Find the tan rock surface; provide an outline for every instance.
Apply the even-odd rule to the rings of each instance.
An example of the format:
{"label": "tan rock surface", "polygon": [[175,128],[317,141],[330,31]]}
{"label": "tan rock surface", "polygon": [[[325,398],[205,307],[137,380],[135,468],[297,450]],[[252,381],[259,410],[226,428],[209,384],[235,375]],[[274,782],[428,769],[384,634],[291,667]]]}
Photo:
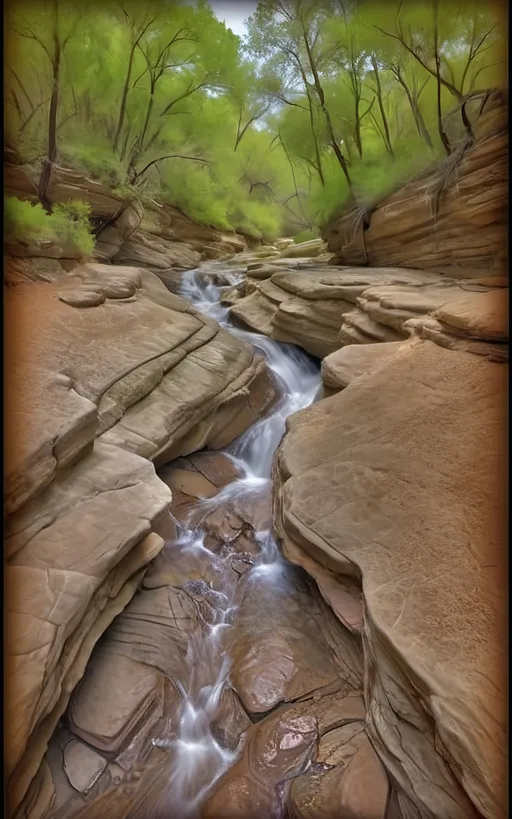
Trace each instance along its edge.
{"label": "tan rock surface", "polygon": [[505,816],[505,513],[505,466],[504,462],[506,367],[464,352],[448,350],[428,341],[413,340],[373,372],[357,380],[340,393],[292,416],[276,462],[276,526],[286,554],[294,561],[297,548],[334,574],[347,574],[362,582],[364,601],[365,694],[370,739],[388,770],[419,808],[434,819],[467,819],[480,814],[490,819]]}
{"label": "tan rock surface", "polygon": [[367,230],[363,221],[354,210],[330,222],[324,234],[334,264],[368,264],[374,266],[396,265],[434,271],[461,278],[508,275],[507,252],[508,107],[505,91],[495,91],[484,98],[473,126],[474,142],[468,146],[459,146],[455,153],[439,165],[430,169],[379,202],[366,216]]}
{"label": "tan rock surface", "polygon": [[[296,344],[317,357],[324,358],[345,345],[396,342],[409,336],[405,322],[436,310],[453,297],[462,295],[467,283],[429,272],[400,268],[365,268],[343,267],[335,268],[325,265],[309,263],[285,270],[277,270],[268,277],[255,280],[252,273],[259,274],[259,270],[247,272],[249,277],[225,294],[224,303],[231,305],[230,313],[233,319],[276,340]],[[499,288],[493,280],[487,285],[482,282],[471,286],[480,293]]]}
{"label": "tan rock surface", "polygon": [[113,264],[119,265],[138,266],[146,267],[154,272],[171,268],[176,269],[191,269],[197,267],[201,259],[201,254],[182,242],[173,242],[139,229],[130,235],[128,240],[124,242],[119,251],[112,259]]}
{"label": "tan rock surface", "polygon": [[[164,459],[208,445],[222,447],[247,428],[275,399],[274,387],[264,364],[250,346],[230,336],[213,321],[205,319],[181,299],[171,295],[157,278],[145,270],[88,264],[51,282],[30,281],[30,276],[6,289],[8,355],[6,384],[8,388],[5,502],[7,514],[7,558],[9,633],[7,662],[10,704],[6,759],[11,807],[17,806],[27,793],[23,809],[47,805],[51,790],[42,760],[46,747],[75,687],[83,675],[96,641],[134,595],[148,565],[174,531],[169,514],[171,491],[156,475],[150,459]],[[125,732],[142,716],[134,702]],[[153,682],[144,695],[144,708],[149,708]],[[102,302],[83,310],[91,297]],[[135,695],[139,685],[134,681],[130,689]],[[117,678],[128,678],[126,667]]]}
{"label": "tan rock surface", "polygon": [[133,595],[147,564],[158,552],[172,531],[168,514],[171,493],[156,477],[153,466],[142,458],[99,443],[93,450],[8,520],[6,583],[9,626],[6,663],[9,674],[6,695],[10,704],[6,734],[6,759],[13,805],[19,802],[37,770],[49,739],[68,702],[72,690],[83,674],[95,642]]}
{"label": "tan rock surface", "polygon": [[345,388],[356,379],[363,375],[370,373],[398,352],[403,342],[389,342],[380,344],[350,345],[346,346],[323,359],[321,368],[322,380],[325,386],[333,390],[338,391]]}
{"label": "tan rock surface", "polygon": [[320,739],[316,762],[309,771],[292,780],[288,798],[289,819],[332,819],[339,816],[354,819],[387,819],[386,812],[389,794],[389,781],[385,770],[368,740],[362,721],[347,720],[347,724],[335,727]]}
{"label": "tan rock surface", "polygon": [[312,258],[321,254],[325,249],[325,244],[321,237],[304,242],[290,245],[281,251],[282,256],[285,258]]}
{"label": "tan rock surface", "polygon": [[[93,255],[97,261],[107,262],[115,259],[115,263],[142,265],[156,270],[168,268],[189,269],[197,266],[200,259],[223,258],[247,250],[247,242],[244,236],[234,233],[223,233],[209,226],[197,224],[176,207],[154,203],[145,210],[138,201],[125,201],[123,197],[101,183],[71,169],[53,166],[47,195],[51,203],[74,201],[84,201],[89,204],[96,232],[96,244]],[[31,167],[7,163],[5,170],[5,183],[6,195],[37,202],[38,175]],[[69,258],[65,251],[51,247],[50,252],[42,250],[41,255],[50,255],[54,258]],[[20,246],[18,253],[24,255],[37,255],[26,251]]]}

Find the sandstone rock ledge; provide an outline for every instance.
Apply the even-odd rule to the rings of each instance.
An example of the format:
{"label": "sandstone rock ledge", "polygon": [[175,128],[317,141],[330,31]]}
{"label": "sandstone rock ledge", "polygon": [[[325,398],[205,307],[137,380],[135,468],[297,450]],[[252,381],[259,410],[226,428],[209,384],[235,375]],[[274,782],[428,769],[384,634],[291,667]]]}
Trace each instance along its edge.
{"label": "sandstone rock ledge", "polygon": [[506,91],[496,90],[479,94],[479,104],[471,115],[473,136],[456,147],[452,155],[377,203],[370,212],[352,210],[340,217],[334,217],[326,227],[324,236],[334,264],[413,267],[465,278],[486,275],[507,276],[508,150],[508,104]]}
{"label": "sandstone rock ledge", "polygon": [[45,815],[48,773],[42,756],[73,691],[83,674],[96,641],[134,595],[148,565],[174,533],[169,514],[171,491],[155,474],[154,465],[203,447],[222,448],[255,421],[275,399],[274,383],[263,361],[250,346],[232,336],[177,297],[171,295],[157,277],[142,269],[89,264],[40,282],[36,273],[15,278],[6,290],[6,422],[9,433],[6,443],[4,500],[7,514],[6,581],[9,632],[7,642],[7,699],[9,707],[6,736],[6,764],[11,812],[28,796],[18,815]]}
{"label": "sandstone rock ledge", "polygon": [[[413,803],[421,816],[430,819],[500,819],[506,816],[506,451],[506,402],[507,366],[479,353],[482,340],[489,344],[507,329],[496,310],[463,301],[438,311],[438,320],[466,330],[465,349],[416,337],[374,358],[349,355],[350,346],[338,353],[338,384],[342,391],[292,416],[275,463],[274,523],[285,554],[312,574],[340,620],[347,625],[360,623],[364,652],[367,728],[372,744],[393,780]],[[358,598],[354,586],[363,590],[362,609],[357,617]]]}
{"label": "sandstone rock ledge", "polygon": [[248,270],[244,282],[224,294],[224,302],[230,305],[230,313],[233,318],[254,330],[279,341],[297,344],[313,355],[322,358],[346,345],[355,344],[371,344],[400,341],[409,336],[407,321],[423,317],[440,307],[451,298],[468,292],[483,293],[507,286],[507,279],[493,278],[468,281],[442,276],[436,273],[395,267],[369,268],[323,266],[315,261],[281,269],[268,265]]}

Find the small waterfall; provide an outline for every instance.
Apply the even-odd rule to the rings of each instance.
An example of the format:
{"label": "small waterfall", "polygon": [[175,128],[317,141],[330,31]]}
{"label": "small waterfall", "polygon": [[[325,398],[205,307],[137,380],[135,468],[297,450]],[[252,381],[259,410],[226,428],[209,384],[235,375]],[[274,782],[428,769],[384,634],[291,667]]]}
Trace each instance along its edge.
{"label": "small waterfall", "polygon": [[[210,615],[209,621],[203,620],[189,642],[187,656],[188,679],[181,681],[182,705],[172,736],[155,738],[153,744],[169,748],[172,761],[167,799],[181,819],[198,819],[200,806],[216,781],[232,765],[241,749],[229,750],[221,746],[215,737],[212,725],[224,688],[229,682],[230,658],[224,647],[226,634],[236,615],[236,584],[229,563],[229,558],[215,554],[204,546],[204,534],[200,524],[190,528],[181,527],[177,541],[167,547],[178,551],[200,564],[205,580],[192,582],[206,586]],[[319,369],[309,356],[293,346],[275,342],[262,335],[229,325],[228,309],[219,304],[223,290],[242,280],[244,274],[226,268],[226,262],[210,262],[198,269],[184,273],[180,293],[203,313],[215,319],[234,335],[258,348],[264,355],[281,388],[281,395],[267,417],[261,419],[224,450],[239,470],[240,476],[210,499],[199,501],[196,510],[206,515],[230,501],[250,500],[270,490],[271,471],[273,456],[285,430],[286,419],[292,413],[312,403],[321,385]],[[275,587],[276,593],[286,580],[287,562],[280,554],[271,530],[257,532],[260,551],[254,558],[247,581]],[[227,283],[222,286],[212,283],[217,279]]]}

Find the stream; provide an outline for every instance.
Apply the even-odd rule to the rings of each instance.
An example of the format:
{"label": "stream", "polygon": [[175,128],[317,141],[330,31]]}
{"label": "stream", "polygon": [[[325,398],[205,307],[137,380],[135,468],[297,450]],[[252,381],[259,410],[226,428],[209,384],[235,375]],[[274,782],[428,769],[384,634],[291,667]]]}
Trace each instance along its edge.
{"label": "stream", "polygon": [[[205,586],[205,597],[208,601],[208,615],[191,636],[187,651],[185,677],[180,683],[182,703],[169,737],[154,738],[153,744],[172,749],[172,764],[166,797],[179,819],[198,819],[201,806],[216,781],[233,765],[243,746],[243,736],[235,750],[229,750],[220,744],[212,727],[224,689],[229,685],[232,660],[225,646],[228,633],[237,616],[237,577],[230,565],[230,555],[217,554],[204,546],[205,533],[197,523],[178,527],[178,536],[172,547],[177,561],[196,567],[202,579],[193,582]],[[256,347],[264,356],[280,387],[280,395],[267,416],[257,422],[224,450],[241,475],[211,498],[197,502],[196,512],[207,514],[235,500],[239,504],[252,503],[265,493],[269,496],[273,455],[284,433],[286,420],[289,415],[313,402],[322,385],[318,365],[306,354],[293,346],[275,342],[264,336],[235,327],[229,323],[228,310],[220,302],[223,290],[241,281],[244,275],[234,267],[229,270],[229,262],[210,262],[183,274],[180,294],[201,312],[215,319],[231,333]],[[286,589],[291,566],[280,554],[270,528],[255,533],[260,550],[253,558],[245,582],[262,585],[267,600],[269,594],[279,598]],[[229,283],[223,287],[212,283],[216,276]],[[276,818],[281,815],[280,807],[276,806]]]}

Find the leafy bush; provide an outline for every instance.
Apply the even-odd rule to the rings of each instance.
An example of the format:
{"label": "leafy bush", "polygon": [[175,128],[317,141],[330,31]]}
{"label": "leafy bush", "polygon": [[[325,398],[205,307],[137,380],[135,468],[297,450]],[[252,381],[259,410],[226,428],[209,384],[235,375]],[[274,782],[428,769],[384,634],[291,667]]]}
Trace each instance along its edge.
{"label": "leafy bush", "polygon": [[35,204],[12,197],[8,197],[5,201],[4,214],[4,230],[6,240],[12,242],[23,241],[28,243],[34,241],[47,241],[72,246],[80,251],[85,255],[90,255],[94,247],[94,239],[91,234],[89,222],[90,206],[86,203],[77,201],[56,205],[52,214],[47,214],[40,204]]}
{"label": "leafy bush", "polygon": [[305,229],[293,237],[295,243],[298,244],[315,239],[319,237],[318,231]]}
{"label": "leafy bush", "polygon": [[88,144],[84,142],[63,142],[60,147],[60,164],[71,167],[113,188],[123,184],[126,177],[126,173],[123,163],[113,153],[107,141],[96,140]]}

